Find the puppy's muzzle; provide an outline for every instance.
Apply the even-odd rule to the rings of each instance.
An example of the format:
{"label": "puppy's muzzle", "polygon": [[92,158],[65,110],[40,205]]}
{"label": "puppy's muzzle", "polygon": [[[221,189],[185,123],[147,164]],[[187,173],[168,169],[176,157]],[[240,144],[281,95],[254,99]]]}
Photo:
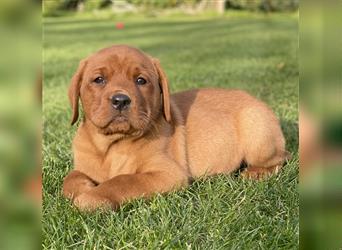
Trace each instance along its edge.
{"label": "puppy's muzzle", "polygon": [[112,97],[111,99],[112,105],[116,110],[121,111],[128,109],[130,105],[131,101],[130,97],[124,94],[117,94],[113,96]]}

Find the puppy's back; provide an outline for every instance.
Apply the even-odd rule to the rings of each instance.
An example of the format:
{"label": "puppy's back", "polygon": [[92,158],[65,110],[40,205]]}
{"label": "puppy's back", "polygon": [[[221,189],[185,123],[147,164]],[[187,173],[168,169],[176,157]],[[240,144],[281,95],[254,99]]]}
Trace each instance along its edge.
{"label": "puppy's back", "polygon": [[277,118],[268,106],[242,90],[211,89],[197,89],[174,94],[172,98],[181,111],[184,118],[187,133],[188,159],[191,171],[194,176],[210,175],[220,173],[229,173],[237,169],[243,160],[250,159],[253,163],[262,164],[267,162],[262,158],[270,158],[278,152],[285,151],[285,142]]}

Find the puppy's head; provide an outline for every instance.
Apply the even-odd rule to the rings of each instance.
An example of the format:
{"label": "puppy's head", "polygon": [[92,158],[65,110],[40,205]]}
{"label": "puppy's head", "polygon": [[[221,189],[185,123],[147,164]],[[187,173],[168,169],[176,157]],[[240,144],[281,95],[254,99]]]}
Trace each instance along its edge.
{"label": "puppy's head", "polygon": [[104,49],[96,53],[81,61],[79,67],[72,80],[69,90],[69,97],[72,108],[72,125],[77,121],[79,114],[78,102],[80,97],[85,117],[85,120],[90,122],[98,128],[100,132],[107,135],[119,133],[122,134],[141,134],[148,129],[153,122],[164,114],[166,121],[170,122],[170,101],[168,84],[166,77],[157,60],[143,53],[137,49],[127,46],[119,45]]}

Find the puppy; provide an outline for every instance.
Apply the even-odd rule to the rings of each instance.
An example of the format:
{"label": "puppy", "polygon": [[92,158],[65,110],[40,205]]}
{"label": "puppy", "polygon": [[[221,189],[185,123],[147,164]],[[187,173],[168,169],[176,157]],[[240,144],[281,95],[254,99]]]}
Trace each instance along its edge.
{"label": "puppy", "polygon": [[69,97],[72,108],[72,124],[77,122],[79,115],[79,98],[82,104],[84,115],[73,141],[74,169],[66,176],[63,186],[63,194],[73,200],[74,204],[82,210],[91,210],[101,207],[116,209],[124,202],[139,197],[148,197],[153,194],[167,192],[188,185],[190,178],[220,174],[228,174],[238,169],[243,161],[248,165],[243,175],[253,178],[259,178],[277,171],[283,164],[286,159],[285,142],[278,120],[272,111],[263,103],[243,91],[219,89],[205,89],[191,90],[170,95],[167,78],[158,61],[135,48],[122,45],[118,45],[103,49],[81,61],[69,87]]}

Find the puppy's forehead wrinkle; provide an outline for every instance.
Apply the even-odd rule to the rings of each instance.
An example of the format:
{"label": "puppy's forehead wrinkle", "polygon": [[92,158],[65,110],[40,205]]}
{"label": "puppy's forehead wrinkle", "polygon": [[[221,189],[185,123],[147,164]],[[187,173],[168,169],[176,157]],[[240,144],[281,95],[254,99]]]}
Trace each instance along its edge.
{"label": "puppy's forehead wrinkle", "polygon": [[115,73],[115,68],[111,69],[110,69],[106,66],[100,66],[98,67],[94,67],[91,72],[93,73],[91,74],[98,74],[105,75],[109,75],[109,71],[111,74]]}
{"label": "puppy's forehead wrinkle", "polygon": [[110,55],[105,58],[93,60],[91,60],[91,64],[89,65],[89,69],[94,73],[101,73],[110,76],[117,74],[125,74],[131,76],[135,74],[144,73],[151,75],[152,77],[156,77],[158,75],[155,71],[153,66],[151,62],[144,60],[138,60],[127,55],[122,58],[115,56]]}

